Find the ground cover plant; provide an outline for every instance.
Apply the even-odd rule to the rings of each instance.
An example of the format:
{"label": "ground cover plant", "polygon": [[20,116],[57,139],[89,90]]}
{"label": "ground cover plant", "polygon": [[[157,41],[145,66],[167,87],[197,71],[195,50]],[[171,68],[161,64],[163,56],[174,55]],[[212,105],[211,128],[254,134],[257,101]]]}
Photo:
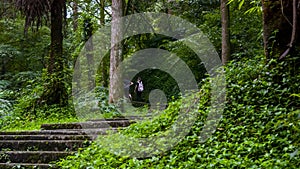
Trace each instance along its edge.
{"label": "ground cover plant", "polygon": [[[42,123],[60,123],[84,121],[99,114],[101,118],[109,118],[123,115],[116,105],[120,87],[117,84],[116,67],[126,60],[134,65],[127,70],[131,73],[136,71],[136,76],[126,80],[135,82],[138,76],[142,77],[145,89],[142,95],[144,103],[135,104],[139,111],[131,112],[134,108],[127,110],[134,115],[147,114],[153,89],[164,92],[166,97],[160,99],[168,105],[166,110],[155,112],[157,116],[150,120],[134,124],[121,132],[125,135],[124,144],[116,141],[112,146],[119,148],[125,145],[130,145],[130,138],[150,138],[167,135],[169,131],[180,129],[172,125],[179,117],[179,111],[191,106],[188,102],[197,102],[198,109],[188,113],[197,114],[196,120],[186,136],[171,149],[161,152],[155,150],[154,146],[148,148],[155,154],[147,158],[133,158],[112,153],[107,148],[107,140],[100,138],[90,146],[57,163],[62,168],[271,168],[299,168],[299,123],[300,93],[299,89],[300,79],[299,70],[300,56],[299,19],[300,9],[296,0],[274,0],[270,3],[266,0],[191,0],[187,1],[181,0],[76,0],[72,1],[60,0],[1,0],[0,5],[0,131],[25,130],[39,130]],[[211,80],[205,69],[206,62],[200,60],[190,48],[182,43],[180,39],[159,34],[155,32],[135,35],[126,38],[113,48],[98,46],[100,41],[111,43],[118,42],[119,25],[112,22],[119,17],[144,12],[167,14],[182,18],[201,30],[213,45],[222,62],[226,77],[226,94],[225,110],[215,132],[204,143],[199,140],[209,111],[214,110],[214,106],[210,105],[211,93]],[[139,59],[135,60],[134,54],[149,48],[164,50],[174,54],[185,62],[193,74],[200,90],[195,92],[196,100],[191,96],[182,96],[176,80],[169,74],[161,70],[153,68],[138,71],[136,65],[141,63]],[[86,107],[92,108],[91,116],[83,118],[75,111],[77,92],[86,93],[80,101],[84,114],[88,111]],[[98,41],[95,37],[98,28],[104,28],[109,25],[114,29],[109,29],[110,35]],[[180,25],[174,29],[165,28],[169,31],[175,31],[180,38],[184,27]],[[99,48],[106,51],[100,64],[96,56]],[[122,153],[140,153],[138,146]],[[121,96],[130,106],[136,100],[134,91],[132,103],[125,97]],[[130,22],[136,27],[149,25],[139,25],[140,21]],[[116,140],[120,135],[116,134],[107,137]],[[149,52],[143,57],[151,57],[153,53]],[[87,92],[79,90],[86,85]],[[162,139],[159,143],[163,145],[167,140]],[[142,17],[147,23],[152,21]],[[88,40],[94,38],[96,44]],[[176,62],[168,64],[175,66]],[[99,67],[93,69],[99,63]],[[82,70],[79,74],[76,70]],[[130,89],[135,90],[133,85]]]}
{"label": "ground cover plant", "polygon": [[[299,68],[291,68],[286,66],[293,65],[295,57],[284,63],[273,60],[267,61],[263,57],[259,56],[254,59],[245,60],[238,62],[233,62],[226,66],[227,88],[227,99],[225,111],[215,133],[204,143],[199,142],[199,137],[207,112],[211,108],[208,101],[210,94],[210,85],[208,79],[204,82],[199,93],[200,98],[199,103],[199,109],[197,119],[188,135],[172,149],[164,154],[158,154],[152,157],[141,159],[127,157],[114,154],[105,149],[105,145],[97,141],[87,148],[79,151],[76,155],[70,156],[66,159],[58,163],[62,168],[97,168],[101,167],[110,168],[298,168],[300,164],[299,145],[300,116],[298,92],[299,76],[294,76],[294,70]],[[177,116],[180,106],[179,101],[174,101],[163,114],[153,120],[135,124],[122,132],[132,137],[145,137],[152,136],[162,131],[171,126]],[[274,84],[274,79],[281,79],[276,82]]]}

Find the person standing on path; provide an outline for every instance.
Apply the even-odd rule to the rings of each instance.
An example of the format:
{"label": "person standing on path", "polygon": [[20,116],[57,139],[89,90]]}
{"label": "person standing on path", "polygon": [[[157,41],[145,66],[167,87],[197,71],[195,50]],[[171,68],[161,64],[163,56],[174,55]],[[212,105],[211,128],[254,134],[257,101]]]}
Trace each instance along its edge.
{"label": "person standing on path", "polygon": [[130,87],[133,83],[129,80],[128,79],[124,79],[123,84],[124,82],[124,93],[125,97],[131,100],[132,100],[132,97],[130,91]]}
{"label": "person standing on path", "polygon": [[144,86],[142,81],[140,77],[138,77],[135,87],[135,91],[137,95],[137,101],[140,102],[142,101],[142,93],[144,90]]}

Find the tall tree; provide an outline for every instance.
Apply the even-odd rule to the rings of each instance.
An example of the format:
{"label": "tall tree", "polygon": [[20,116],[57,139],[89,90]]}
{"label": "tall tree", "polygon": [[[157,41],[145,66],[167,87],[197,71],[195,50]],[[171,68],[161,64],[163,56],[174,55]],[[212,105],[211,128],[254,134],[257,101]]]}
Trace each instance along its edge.
{"label": "tall tree", "polygon": [[[108,77],[109,79],[108,70],[108,66],[109,68],[108,62],[108,58],[105,57],[101,63],[102,65],[101,64],[102,71],[101,69],[102,73],[102,79],[103,85],[104,87],[108,87]],[[100,8],[101,6],[100,13],[100,22],[101,26],[104,26],[105,24],[105,0],[100,0]]]}
{"label": "tall tree", "polygon": [[122,37],[122,24],[120,19],[123,15],[123,0],[112,0],[112,7],[111,5],[112,10],[112,14],[111,35],[111,43],[110,64],[110,77],[109,98],[109,103],[113,103],[117,101],[117,99],[121,96],[120,89],[120,84],[121,80],[119,74],[117,73],[117,69],[121,61],[122,57],[122,45],[120,41]]}
{"label": "tall tree", "polygon": [[[73,23],[72,21],[73,26],[73,30],[75,33],[78,29],[78,18],[79,14],[78,13],[78,9],[79,9],[77,1],[79,0],[74,0],[72,3],[72,13]],[[80,59],[77,59],[76,61],[77,65],[77,69],[80,71],[74,71],[73,78],[75,80],[75,84],[77,87],[75,88],[81,88],[81,83],[80,78],[81,80],[81,74]]]}
{"label": "tall tree", "polygon": [[93,35],[93,24],[91,18],[86,18],[84,21],[84,33],[86,42],[85,45],[85,49],[87,62],[88,68],[88,86],[90,90],[94,88],[95,86],[95,81],[93,76],[94,74],[94,56],[93,52],[94,48],[93,39],[92,33]]}
{"label": "tall tree", "polygon": [[44,92],[41,98],[42,101],[46,101],[44,102],[49,105],[58,104],[64,106],[68,104],[68,98],[67,89],[64,81],[66,80],[64,76],[63,71],[65,67],[65,61],[63,57],[63,32],[62,34],[63,28],[63,10],[65,6],[65,0],[53,0],[51,4],[51,9],[51,45],[49,63],[47,68],[47,72],[50,78],[46,84],[44,88]]}
{"label": "tall tree", "polygon": [[65,8],[65,0],[16,0],[16,4],[17,8],[21,10],[26,17],[25,26],[25,32],[28,30],[29,26],[34,26],[35,23],[37,30],[42,24],[44,19],[48,20],[48,16],[50,12],[51,18],[50,17],[51,25],[51,44],[50,55],[47,66],[47,74],[46,81],[44,87],[43,93],[40,99],[40,103],[50,105],[54,104],[58,104],[64,106],[68,104],[68,99],[67,88],[65,84],[64,70],[65,66],[65,61],[63,57],[63,11]]}
{"label": "tall tree", "polygon": [[42,23],[43,19],[48,20],[51,7],[51,0],[40,1],[38,0],[16,0],[15,3],[16,3],[16,7],[20,10],[25,17],[25,30],[24,28],[25,33],[27,32],[29,27],[32,26],[36,26],[36,30],[37,29],[42,26]]}
{"label": "tall tree", "polygon": [[297,30],[299,33],[300,24],[299,20],[300,10],[300,0],[262,0],[263,18],[263,30],[264,36],[263,34],[265,54],[267,58],[278,58],[282,59],[289,54],[296,52],[295,47],[300,45],[299,38],[297,38]]}
{"label": "tall tree", "polygon": [[221,0],[221,4],[220,8],[221,10],[221,14],[222,32],[222,63],[225,65],[230,59],[230,38],[229,21],[229,11],[228,0]]}
{"label": "tall tree", "polygon": [[72,3],[73,18],[73,30],[76,31],[78,27],[78,4],[76,0],[74,0]]}

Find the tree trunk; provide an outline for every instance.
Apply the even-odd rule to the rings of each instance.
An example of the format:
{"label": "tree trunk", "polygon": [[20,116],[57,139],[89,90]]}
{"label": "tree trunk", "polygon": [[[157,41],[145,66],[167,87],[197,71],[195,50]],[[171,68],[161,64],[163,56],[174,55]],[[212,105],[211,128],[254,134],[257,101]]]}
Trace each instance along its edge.
{"label": "tree trunk", "polygon": [[42,96],[42,101],[44,100],[47,105],[58,104],[63,106],[67,105],[68,101],[67,91],[66,87],[64,83],[65,80],[63,71],[64,67],[63,50],[63,35],[62,31],[63,23],[63,11],[65,0],[54,0],[51,5],[51,49],[49,61],[47,67],[47,75],[48,73],[47,81],[48,81],[44,87],[44,92]]}
{"label": "tree trunk", "polygon": [[168,5],[167,3],[168,7],[167,10],[167,14],[172,15],[173,12],[171,8],[172,6],[172,4],[174,0],[169,0],[167,1]]}
{"label": "tree trunk", "polygon": [[[293,27],[295,28],[294,31],[299,31],[300,24],[294,19],[297,15],[299,19],[300,12],[300,8],[298,7],[300,2],[299,0],[262,0],[263,18],[263,34],[264,46],[265,54],[268,59],[274,58],[278,59],[282,55],[292,54],[296,52],[295,46],[299,45],[299,40],[296,33],[293,38]],[[293,2],[297,5],[295,16],[293,10]]]}
{"label": "tree trunk", "polygon": [[105,0],[100,0],[100,6],[101,4],[100,9],[101,7],[100,12],[100,25],[103,26],[105,25]]}
{"label": "tree trunk", "polygon": [[73,1],[73,10],[72,8],[73,12],[73,28],[74,32],[77,31],[78,25],[78,5],[76,1]]}
{"label": "tree trunk", "polygon": [[224,66],[230,59],[230,38],[229,21],[229,6],[227,4],[228,0],[221,0],[221,11],[222,33],[222,62]]}
{"label": "tree trunk", "polygon": [[120,41],[122,38],[122,24],[120,20],[120,19],[123,15],[123,4],[122,0],[112,0],[112,14],[111,35],[111,43],[110,64],[110,78],[109,99],[109,103],[113,103],[117,101],[121,96],[121,81],[120,74],[118,74],[117,69],[121,61],[122,55],[122,45]]}
{"label": "tree trunk", "polygon": [[[78,7],[77,0],[75,0],[71,3],[73,3],[72,6],[73,16],[72,14],[73,20],[73,32],[76,32],[78,28]],[[81,88],[81,84],[80,80],[81,78],[81,74],[80,59],[78,58],[77,60],[75,59],[77,66],[78,72],[77,70],[75,75],[74,73],[75,84],[77,89]]]}
{"label": "tree trunk", "polygon": [[58,65],[56,67],[56,63],[57,65],[59,60],[60,62],[63,52],[63,36],[62,32],[63,18],[62,12],[63,6],[63,1],[65,0],[54,0],[51,5],[51,49],[49,62],[48,67],[48,73],[52,74],[54,72],[58,72],[56,71],[62,70],[63,67]]}
{"label": "tree trunk", "polygon": [[[102,79],[103,85],[104,87],[108,87],[108,77],[109,79],[108,71],[108,67],[109,67],[108,63],[108,59],[106,58],[107,57],[103,58],[101,63],[102,65],[101,64]],[[105,4],[105,0],[100,0],[101,7],[100,14],[100,22],[101,26],[104,26],[105,24],[105,10],[104,12]]]}
{"label": "tree trunk", "polygon": [[94,66],[94,57],[93,50],[94,52],[93,38],[92,33],[93,35],[93,27],[91,19],[86,19],[85,22],[85,40],[86,38],[85,49],[87,62],[88,68],[88,87],[91,91],[95,86],[95,82],[94,73],[95,75]]}

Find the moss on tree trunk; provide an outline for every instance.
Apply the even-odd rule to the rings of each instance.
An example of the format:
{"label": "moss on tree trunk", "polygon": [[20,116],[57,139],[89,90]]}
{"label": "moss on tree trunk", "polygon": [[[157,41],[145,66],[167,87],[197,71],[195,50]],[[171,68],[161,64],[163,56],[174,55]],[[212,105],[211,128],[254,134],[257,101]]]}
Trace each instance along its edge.
{"label": "moss on tree trunk", "polygon": [[44,79],[46,80],[42,97],[41,96],[41,101],[49,105],[58,104],[62,106],[67,105],[68,101],[67,87],[65,82],[66,80],[64,70],[65,66],[65,62],[63,56],[63,36],[62,32],[63,18],[63,11],[65,0],[54,0],[51,5],[51,49],[49,61],[47,67],[47,77]]}

